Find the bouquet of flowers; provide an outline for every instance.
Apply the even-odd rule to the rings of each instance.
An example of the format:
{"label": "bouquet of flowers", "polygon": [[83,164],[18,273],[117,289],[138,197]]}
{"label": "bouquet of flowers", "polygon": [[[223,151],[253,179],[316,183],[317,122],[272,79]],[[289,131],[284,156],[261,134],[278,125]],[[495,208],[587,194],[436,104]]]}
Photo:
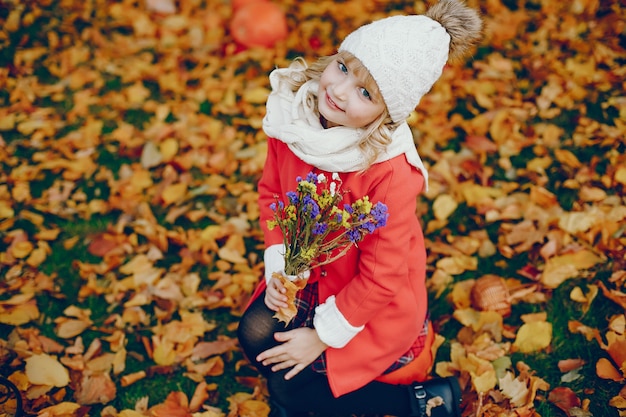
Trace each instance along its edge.
{"label": "bouquet of flowers", "polygon": [[318,175],[311,172],[305,178],[297,177],[297,190],[286,192],[287,202],[281,201],[277,195],[270,207],[274,213],[274,218],[266,223],[271,231],[277,227],[281,230],[285,247],[285,275],[274,272],[273,277],[280,279],[287,290],[289,308],[277,311],[275,318],[288,324],[295,315],[297,310],[294,304],[296,293],[306,285],[308,276],[307,271],[330,263],[344,255],[349,249],[375,230],[385,225],[388,217],[387,206],[381,202],[371,203],[367,195],[350,204],[340,205],[344,192],[341,188],[341,182],[338,174],[333,173],[330,182],[323,173]]}

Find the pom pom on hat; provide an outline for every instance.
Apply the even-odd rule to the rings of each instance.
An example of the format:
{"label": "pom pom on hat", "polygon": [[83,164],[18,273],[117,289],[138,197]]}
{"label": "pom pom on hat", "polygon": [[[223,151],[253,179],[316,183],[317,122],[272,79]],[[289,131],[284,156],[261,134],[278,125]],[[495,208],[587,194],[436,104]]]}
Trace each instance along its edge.
{"label": "pom pom on hat", "polygon": [[482,25],[477,13],[454,0],[443,0],[424,15],[394,16],[382,19],[363,26],[348,35],[339,47],[339,51],[346,51],[357,57],[368,70],[378,85],[392,120],[396,122],[404,121],[419,103],[422,98],[439,78],[448,59],[449,53],[458,55],[458,51],[451,51],[451,45],[463,52],[468,49],[468,45],[477,42]]}

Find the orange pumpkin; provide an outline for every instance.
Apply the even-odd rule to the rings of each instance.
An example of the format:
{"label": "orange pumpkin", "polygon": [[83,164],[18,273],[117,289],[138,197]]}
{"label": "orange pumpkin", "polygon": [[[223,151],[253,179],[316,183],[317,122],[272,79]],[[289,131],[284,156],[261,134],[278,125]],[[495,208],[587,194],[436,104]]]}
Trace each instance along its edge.
{"label": "orange pumpkin", "polygon": [[269,0],[231,0],[231,6],[234,12],[245,6],[252,3],[256,3],[261,2],[265,3]]}
{"label": "orange pumpkin", "polygon": [[271,2],[263,1],[256,1],[243,6],[235,11],[230,23],[230,31],[236,42],[247,47],[261,46],[264,47],[272,47],[276,42],[286,38],[288,32],[287,27],[287,23],[285,14],[279,6]]}

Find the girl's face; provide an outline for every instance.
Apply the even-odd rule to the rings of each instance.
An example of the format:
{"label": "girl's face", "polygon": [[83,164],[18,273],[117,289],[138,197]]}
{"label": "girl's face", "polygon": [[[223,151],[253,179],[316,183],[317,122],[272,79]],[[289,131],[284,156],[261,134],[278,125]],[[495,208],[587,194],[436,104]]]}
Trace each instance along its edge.
{"label": "girl's face", "polygon": [[359,75],[355,69],[354,61],[346,64],[342,57],[338,57],[326,67],[321,76],[318,93],[318,109],[320,113],[328,123],[326,127],[341,126],[360,128],[367,126],[379,117],[385,109],[385,105],[381,97],[370,93],[365,86],[366,82],[364,77]]}

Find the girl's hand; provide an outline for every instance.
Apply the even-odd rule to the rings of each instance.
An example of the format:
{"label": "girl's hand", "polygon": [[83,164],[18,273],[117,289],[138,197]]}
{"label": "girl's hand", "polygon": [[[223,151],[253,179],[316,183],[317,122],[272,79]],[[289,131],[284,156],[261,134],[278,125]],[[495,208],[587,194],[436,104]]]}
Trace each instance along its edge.
{"label": "girl's hand", "polygon": [[321,354],[328,346],[320,340],[315,329],[304,327],[288,331],[273,334],[276,340],[283,343],[265,351],[258,355],[256,359],[265,366],[273,365],[270,369],[275,372],[283,369],[292,368],[285,374],[285,379],[289,380],[318,358]]}
{"label": "girl's hand", "polygon": [[287,308],[288,306],[286,302],[288,297],[285,294],[286,290],[282,283],[277,279],[272,277],[269,281],[265,293],[264,302],[269,309],[273,311],[277,311],[281,308]]}

